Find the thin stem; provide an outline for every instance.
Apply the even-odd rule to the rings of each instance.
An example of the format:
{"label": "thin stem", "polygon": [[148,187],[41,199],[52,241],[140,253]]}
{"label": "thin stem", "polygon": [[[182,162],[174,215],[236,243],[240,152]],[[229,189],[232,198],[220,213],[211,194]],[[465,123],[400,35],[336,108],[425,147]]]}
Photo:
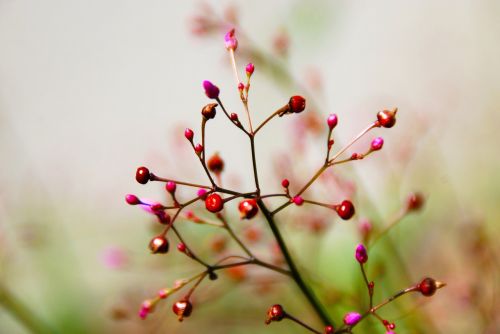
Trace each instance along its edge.
{"label": "thin stem", "polygon": [[263,201],[259,199],[257,202],[259,207],[264,215],[282,253],[291,273],[293,279],[318,316],[325,325],[334,325],[326,311],[318,300],[311,288],[306,284],[296,266],[289,252],[286,244],[274,220],[272,213],[268,210]]}
{"label": "thin stem", "polygon": [[12,294],[2,285],[0,285],[0,304],[13,316],[23,325],[32,332],[35,333],[45,334],[56,333],[36,315],[22,302],[18,299]]}
{"label": "thin stem", "polygon": [[362,263],[360,263],[360,266],[364,281],[368,291],[369,297],[369,302],[370,310],[373,306],[373,290],[374,289],[370,288],[370,284],[367,277],[366,272]]}
{"label": "thin stem", "polygon": [[376,243],[379,240],[384,236],[406,216],[407,212],[407,210],[403,208],[393,217],[387,226],[374,237],[370,244],[370,247],[373,247]]}
{"label": "thin stem", "polygon": [[260,189],[258,175],[256,160],[255,144],[254,135],[249,135],[251,147],[252,163],[254,177],[256,189],[257,189],[257,194],[261,193],[260,192]]}
{"label": "thin stem", "polygon": [[[229,51],[233,72],[235,76],[237,86],[238,85],[242,82],[239,77],[236,64],[236,61],[233,49],[229,49]],[[247,117],[249,125],[250,133],[253,133],[252,123],[249,110],[248,107],[248,102],[246,98],[242,95],[241,97]]]}
{"label": "thin stem", "polygon": [[230,122],[244,132],[245,134],[250,135],[250,134],[241,124],[241,123],[233,121],[224,106],[221,100],[217,97],[216,100],[221,107],[223,111],[226,116],[230,121]]}
{"label": "thin stem", "polygon": [[304,199],[304,203],[306,203],[320,206],[330,209],[335,209],[331,206],[333,205],[328,204],[315,201],[309,200]]}
{"label": "thin stem", "polygon": [[322,334],[322,333],[314,329],[300,320],[291,315],[287,313],[285,317],[296,323],[305,328],[311,332],[318,334]]}
{"label": "thin stem", "polygon": [[218,213],[216,215],[218,219],[222,222],[223,226],[228,232],[230,235],[238,244],[242,249],[249,257],[254,258],[254,256],[252,253],[236,235],[231,227],[230,227],[225,218],[222,214]]}
{"label": "thin stem", "polygon": [[159,177],[153,174],[151,174],[150,177],[150,181],[172,182],[174,182],[177,184],[182,185],[199,188],[211,189],[213,187],[211,186],[204,185],[192,183],[165,178]]}
{"label": "thin stem", "polygon": [[253,133],[255,134],[253,135],[257,134],[258,131],[272,119],[276,116],[280,114],[289,109],[289,105],[285,105],[273,113],[261,123]]}
{"label": "thin stem", "polygon": [[174,232],[178,238],[180,242],[181,242],[185,245],[187,252],[187,253],[191,258],[207,268],[211,268],[210,267],[207,263],[202,260],[189,248],[187,244],[183,239],[179,232],[177,231],[176,227],[172,225],[171,227]]}
{"label": "thin stem", "polygon": [[365,129],[361,132],[345,146],[330,159],[329,162],[330,164],[334,162],[338,157],[350,147],[357,141],[373,128],[377,127],[377,123],[373,123],[370,125]]}

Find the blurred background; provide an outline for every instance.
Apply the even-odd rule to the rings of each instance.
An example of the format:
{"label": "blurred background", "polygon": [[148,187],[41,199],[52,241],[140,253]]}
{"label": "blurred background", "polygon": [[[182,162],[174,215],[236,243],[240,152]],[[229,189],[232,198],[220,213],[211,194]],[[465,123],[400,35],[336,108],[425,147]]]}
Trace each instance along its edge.
{"label": "blurred background", "polygon": [[[500,2],[492,0],[470,1],[228,1],[42,1],[0,0],[0,333],[28,333],[47,326],[54,333],[195,333],[201,330],[216,333],[304,333],[298,326],[284,322],[264,327],[266,308],[278,302],[316,328],[322,328],[292,283],[279,277],[234,272],[201,286],[193,316],[180,324],[169,309],[175,298],[167,300],[145,322],[136,317],[141,302],[178,278],[188,277],[200,270],[180,254],[151,256],[146,246],[157,228],[153,219],[141,210],[125,205],[125,193],[161,200],[165,197],[161,184],[138,185],[134,180],[135,168],[144,164],[158,175],[204,183],[206,178],[182,133],[188,125],[198,133],[201,107],[208,102],[200,83],[208,79],[219,85],[225,106],[243,115],[223,37],[228,28],[236,27],[241,46],[236,53],[241,76],[247,61],[256,63],[250,94],[251,117],[260,122],[296,93],[307,97],[309,109],[299,116],[274,120],[260,135],[257,145],[260,170],[266,192],[279,191],[280,178],[293,176],[302,184],[321,164],[326,131],[323,119],[332,112],[339,114],[339,126],[335,129],[336,149],[368,125],[380,109],[399,107],[397,127],[375,130],[385,138],[385,148],[368,158],[339,168],[310,192],[311,197],[336,199],[348,196],[356,203],[356,219],[342,223],[332,211],[318,214],[308,206],[284,214],[282,228],[301,267],[308,272],[317,292],[339,324],[344,312],[366,308],[366,293],[352,252],[360,239],[359,225],[366,217],[381,231],[401,208],[409,192],[420,191],[427,199],[423,210],[404,219],[373,247],[368,273],[377,283],[376,301],[429,275],[449,283],[431,299],[408,295],[380,312],[396,324],[399,333],[498,333],[499,232],[500,160],[498,152],[500,117]],[[220,153],[227,163],[223,182],[240,190],[252,184],[248,147],[244,137],[219,116],[209,126],[207,151]],[[184,234],[209,258],[217,258],[212,245],[220,232],[180,220]],[[383,326],[370,319],[355,332],[384,333]],[[234,208],[227,209],[239,231],[248,229]],[[264,220],[251,221],[261,233],[270,236]],[[252,247],[265,256],[271,252],[264,241]],[[371,135],[354,147],[362,152],[369,144]]]}

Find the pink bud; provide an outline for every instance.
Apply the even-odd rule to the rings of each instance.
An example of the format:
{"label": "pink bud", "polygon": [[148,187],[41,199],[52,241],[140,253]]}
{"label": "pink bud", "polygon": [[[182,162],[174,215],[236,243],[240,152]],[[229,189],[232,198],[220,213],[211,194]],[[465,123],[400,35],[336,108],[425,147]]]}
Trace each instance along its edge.
{"label": "pink bud", "polygon": [[177,246],[178,251],[182,253],[184,253],[186,250],[186,246],[185,244],[181,242],[181,244],[180,242]]}
{"label": "pink bud", "polygon": [[166,184],[166,190],[170,193],[174,193],[176,190],[176,183],[172,181],[168,181]]}
{"label": "pink bud", "polygon": [[158,297],[162,299],[164,299],[168,296],[168,292],[170,292],[166,289],[162,289],[158,291]]}
{"label": "pink bud", "polygon": [[231,113],[230,115],[230,119],[235,122],[238,121],[238,115],[235,113]]}
{"label": "pink bud", "polygon": [[295,196],[293,199],[293,203],[297,205],[297,206],[301,206],[304,202],[304,199],[300,196]]}
{"label": "pink bud", "polygon": [[148,311],[144,309],[140,308],[142,309],[139,312],[139,317],[142,319],[146,319],[147,315],[148,315]]}
{"label": "pink bud", "polygon": [[141,204],[141,202],[138,197],[132,194],[128,194],[125,196],[126,202],[130,205],[134,205]]}
{"label": "pink bud", "polygon": [[207,195],[207,190],[203,188],[200,188],[197,192],[197,196],[201,198],[201,199],[205,199]]}
{"label": "pink bud", "polygon": [[281,183],[282,187],[287,188],[288,188],[290,183],[288,179],[284,178],[286,179],[283,179]]}
{"label": "pink bud", "polygon": [[201,153],[203,150],[203,146],[200,144],[196,144],[195,148],[194,149],[197,154],[201,154]]}
{"label": "pink bud", "polygon": [[375,138],[374,138],[371,143],[371,149],[374,151],[380,150],[383,146],[384,142],[383,138],[379,137]]}
{"label": "pink bud", "polygon": [[361,314],[354,312],[349,312],[351,313],[347,313],[344,317],[343,320],[346,326],[352,326],[354,325],[360,321],[362,317]]}
{"label": "pink bud", "polygon": [[244,90],[245,87],[243,83],[241,81],[238,85],[238,89],[240,92]]}
{"label": "pink bud", "polygon": [[217,99],[219,95],[219,88],[209,81],[208,80],[204,80],[206,81],[203,81],[203,85],[205,92],[206,96],[211,99]]}
{"label": "pink bud", "polygon": [[187,128],[186,128],[184,134],[185,138],[189,140],[191,142],[192,142],[194,135],[194,133],[191,129]]}
{"label": "pink bud", "polygon": [[249,78],[253,73],[255,68],[255,67],[253,63],[248,63],[246,67],[246,73]]}
{"label": "pink bud", "polygon": [[338,123],[338,118],[336,114],[330,114],[327,119],[327,123],[329,127],[330,130],[333,130],[336,126]]}
{"label": "pink bud", "polygon": [[366,249],[363,244],[359,244],[356,249],[355,256],[356,260],[361,264],[367,263],[368,257]]}
{"label": "pink bud", "polygon": [[226,34],[224,40],[225,38],[225,45],[227,50],[231,50],[235,51],[236,50],[238,45],[238,41],[235,36],[235,30],[234,28],[227,32]]}

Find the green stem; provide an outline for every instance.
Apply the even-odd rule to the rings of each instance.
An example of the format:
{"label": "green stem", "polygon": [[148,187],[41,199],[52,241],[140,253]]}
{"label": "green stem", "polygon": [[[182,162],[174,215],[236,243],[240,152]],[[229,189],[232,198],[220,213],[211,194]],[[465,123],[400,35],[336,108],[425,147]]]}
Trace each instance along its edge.
{"label": "green stem", "polygon": [[263,201],[260,198],[257,202],[269,225],[290,270],[292,278],[295,282],[316,313],[323,323],[325,325],[330,325],[335,326],[324,308],[318,300],[311,288],[305,282],[299,272],[290,254],[283,238],[275,222],[272,214],[265,205]]}

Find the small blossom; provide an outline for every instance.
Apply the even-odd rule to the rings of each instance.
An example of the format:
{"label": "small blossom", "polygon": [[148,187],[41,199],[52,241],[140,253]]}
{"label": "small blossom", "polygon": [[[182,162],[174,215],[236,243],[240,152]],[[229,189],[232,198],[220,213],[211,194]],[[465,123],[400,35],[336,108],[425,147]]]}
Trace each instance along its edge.
{"label": "small blossom", "polygon": [[219,96],[220,91],[218,87],[216,86],[211,82],[207,80],[206,80],[204,81],[203,82],[203,87],[205,91],[206,96],[211,99],[217,99]]}
{"label": "small blossom", "polygon": [[361,314],[354,312],[349,312],[351,313],[347,313],[344,317],[343,320],[346,326],[352,326],[354,325],[360,321],[362,317]]}
{"label": "small blossom", "polygon": [[225,45],[227,50],[231,50],[235,51],[236,50],[238,45],[238,41],[235,36],[235,30],[234,28],[229,31],[226,34],[224,40],[225,38]]}
{"label": "small blossom", "polygon": [[357,261],[361,264],[362,264],[366,263],[368,259],[368,255],[366,249],[363,244],[359,244],[356,249],[355,256]]}

